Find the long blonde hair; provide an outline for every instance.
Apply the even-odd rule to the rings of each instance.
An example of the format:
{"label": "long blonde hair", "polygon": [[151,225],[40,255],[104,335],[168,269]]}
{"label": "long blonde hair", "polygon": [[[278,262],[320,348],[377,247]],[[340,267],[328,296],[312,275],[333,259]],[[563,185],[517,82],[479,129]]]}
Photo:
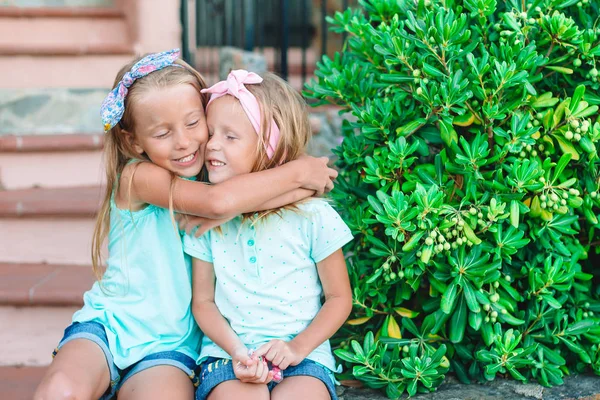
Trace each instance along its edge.
{"label": "long blonde hair", "polygon": [[[284,80],[271,73],[260,74],[263,79],[262,83],[245,85],[247,89],[257,98],[261,111],[261,131],[258,136],[257,156],[251,172],[257,172],[276,167],[291,161],[295,160],[305,153],[307,144],[312,135],[307,103],[301,95]],[[280,136],[273,157],[269,160],[264,143],[268,143],[271,119],[276,123],[280,131]],[[257,220],[271,214],[277,214],[284,209],[297,209],[293,204],[277,209],[258,212]],[[249,219],[251,214],[246,214],[243,219]]]}
{"label": "long blonde hair", "polygon": [[[133,110],[135,103],[143,93],[168,87],[185,84],[191,84],[197,91],[205,108],[208,101],[208,96],[201,93],[201,89],[206,87],[203,77],[189,65],[183,61],[178,59],[173,63],[180,65],[163,68],[135,81],[128,91],[124,104],[124,113],[120,122],[105,134],[104,147],[104,160],[106,171],[106,189],[100,209],[97,215],[92,241],[92,261],[93,271],[96,277],[100,281],[103,274],[101,249],[110,229],[110,204],[113,193],[117,193],[120,175],[129,161],[135,159],[151,162],[145,154],[138,154],[126,136],[124,131],[135,133]],[[121,81],[126,72],[130,71],[133,65],[140,60],[142,56],[125,65],[118,73],[113,84],[113,89]],[[172,209],[172,192],[175,181],[174,173],[172,177],[169,201],[170,209]],[[128,191],[130,195],[134,172],[130,175]],[[132,196],[128,196],[129,201]]]}

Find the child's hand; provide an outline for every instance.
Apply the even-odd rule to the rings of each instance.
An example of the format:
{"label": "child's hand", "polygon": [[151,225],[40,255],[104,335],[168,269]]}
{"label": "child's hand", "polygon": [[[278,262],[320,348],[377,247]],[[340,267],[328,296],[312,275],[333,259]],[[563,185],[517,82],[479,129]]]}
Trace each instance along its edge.
{"label": "child's hand", "polygon": [[273,373],[269,371],[269,369],[265,360],[259,360],[257,356],[249,357],[247,348],[243,347],[236,350],[232,356],[233,369],[236,376],[241,382],[248,383],[268,384],[273,378]]}
{"label": "child's hand", "polygon": [[272,340],[259,348],[253,355],[259,357],[263,356],[273,364],[283,370],[290,366],[295,366],[302,362],[306,356],[301,353],[293,344],[292,342],[287,342],[276,339],[277,340]]}
{"label": "child's hand", "polygon": [[176,214],[175,218],[178,223],[179,229],[186,232],[187,234],[191,234],[196,227],[197,229],[194,234],[195,237],[199,237],[208,231],[227,222],[233,218],[221,219],[211,219],[185,214]]}
{"label": "child's hand", "polygon": [[333,181],[338,175],[337,171],[327,166],[329,159],[326,157],[317,158],[308,156],[302,156],[297,160],[305,165],[302,167],[305,172],[305,181],[302,187],[306,189],[317,191],[317,195],[320,195],[333,189]]}

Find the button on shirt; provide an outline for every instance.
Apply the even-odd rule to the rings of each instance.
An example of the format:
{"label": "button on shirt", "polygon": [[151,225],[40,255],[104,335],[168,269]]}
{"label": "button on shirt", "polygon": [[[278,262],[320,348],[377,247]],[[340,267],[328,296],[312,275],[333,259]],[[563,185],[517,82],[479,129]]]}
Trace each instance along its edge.
{"label": "button on shirt", "polygon": [[[221,226],[221,232],[211,231],[199,238],[188,235],[184,236],[184,251],[194,257],[213,264],[216,279],[215,302],[221,313],[228,321],[233,329],[248,348],[255,349],[273,339],[291,340],[310,324],[321,308],[323,292],[316,265],[347,243],[352,239],[350,230],[337,213],[325,200],[313,199],[297,206],[299,210],[281,210],[280,215],[271,215],[254,222],[244,221],[238,217]],[[335,363],[328,340],[306,357],[336,371]],[[199,362],[209,357],[230,358],[228,354],[204,335]]]}

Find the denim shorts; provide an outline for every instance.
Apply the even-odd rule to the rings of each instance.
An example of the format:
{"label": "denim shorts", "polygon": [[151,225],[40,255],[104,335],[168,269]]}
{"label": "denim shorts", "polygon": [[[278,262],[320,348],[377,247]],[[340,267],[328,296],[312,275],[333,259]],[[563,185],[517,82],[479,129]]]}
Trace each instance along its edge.
{"label": "denim shorts", "polygon": [[196,388],[199,384],[199,378],[194,371],[197,368],[195,360],[184,354],[176,351],[166,351],[150,354],[134,364],[124,369],[119,369],[114,363],[112,354],[109,349],[109,345],[104,326],[96,322],[76,322],[65,329],[65,333],[58,346],[53,353],[53,357],[57,354],[61,347],[72,340],[79,339],[86,339],[91,341],[98,345],[102,350],[105,356],[110,372],[110,385],[100,400],[106,400],[115,398],[117,392],[126,381],[135,374],[152,367],[160,365],[170,365],[178,368],[187,374]]}
{"label": "denim shorts", "polygon": [[[209,357],[200,365],[200,385],[196,392],[196,400],[205,400],[213,389],[218,385],[226,381],[237,379],[234,372],[231,360]],[[291,366],[283,371],[283,378],[295,376],[311,376],[320,380],[324,383],[328,390],[332,400],[338,400],[334,384],[335,379],[331,371],[322,365],[311,360],[306,359],[296,366]],[[272,381],[267,385],[270,392],[278,383]]]}

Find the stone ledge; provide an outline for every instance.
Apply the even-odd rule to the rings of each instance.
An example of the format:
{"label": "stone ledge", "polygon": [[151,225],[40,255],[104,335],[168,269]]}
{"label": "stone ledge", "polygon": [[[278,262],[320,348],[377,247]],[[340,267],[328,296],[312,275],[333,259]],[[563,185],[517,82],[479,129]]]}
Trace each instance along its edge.
{"label": "stone ledge", "polygon": [[124,13],[118,9],[108,7],[104,8],[94,7],[25,7],[7,6],[5,7],[0,7],[0,17],[21,18],[42,18],[46,17],[59,18],[124,18]]}
{"label": "stone ledge", "polygon": [[[411,398],[422,400],[527,400],[535,399],[540,400],[600,400],[600,377],[591,375],[581,375],[566,377],[564,385],[546,388],[536,383],[523,384],[517,381],[505,379],[497,379],[488,383],[466,385],[458,382],[454,377],[450,376],[435,392],[417,395]],[[338,389],[339,400],[383,400],[388,399],[383,393],[369,389],[343,387]]]}
{"label": "stone ledge", "polygon": [[[412,399],[433,400],[519,400],[523,399],[554,400],[600,400],[600,377],[578,376],[566,378],[565,385],[552,388],[543,388],[529,392],[514,390],[493,390],[487,385],[466,385],[454,383],[445,383],[437,392],[417,395]],[[48,367],[0,367],[0,392],[11,399],[30,399]],[[370,390],[347,388],[343,387],[338,389],[339,400],[388,400],[385,396]],[[497,386],[511,386],[524,388],[537,385],[525,385],[512,381],[501,380],[493,381],[498,382]],[[452,385],[453,389],[447,388]]]}
{"label": "stone ledge", "polygon": [[0,45],[0,56],[16,56],[20,55],[37,56],[76,56],[99,55],[134,55],[133,47],[129,44],[110,44],[56,45],[28,45],[16,44],[4,44]]}
{"label": "stone ledge", "polygon": [[92,134],[76,133],[74,134],[36,135],[37,134],[4,135],[0,136],[0,152],[51,152],[58,151],[62,152],[71,151],[91,151],[103,149],[104,134]]}
{"label": "stone ledge", "polygon": [[100,204],[103,189],[99,186],[91,186],[89,187],[59,188],[46,189],[42,188],[26,189],[20,190],[0,191],[0,217],[16,218],[31,217],[90,217],[94,216]]}
{"label": "stone ledge", "polygon": [[55,265],[45,264],[28,264],[0,263],[0,306],[81,306],[83,302],[82,296],[85,291],[90,289],[95,279],[93,275],[91,266]]}

